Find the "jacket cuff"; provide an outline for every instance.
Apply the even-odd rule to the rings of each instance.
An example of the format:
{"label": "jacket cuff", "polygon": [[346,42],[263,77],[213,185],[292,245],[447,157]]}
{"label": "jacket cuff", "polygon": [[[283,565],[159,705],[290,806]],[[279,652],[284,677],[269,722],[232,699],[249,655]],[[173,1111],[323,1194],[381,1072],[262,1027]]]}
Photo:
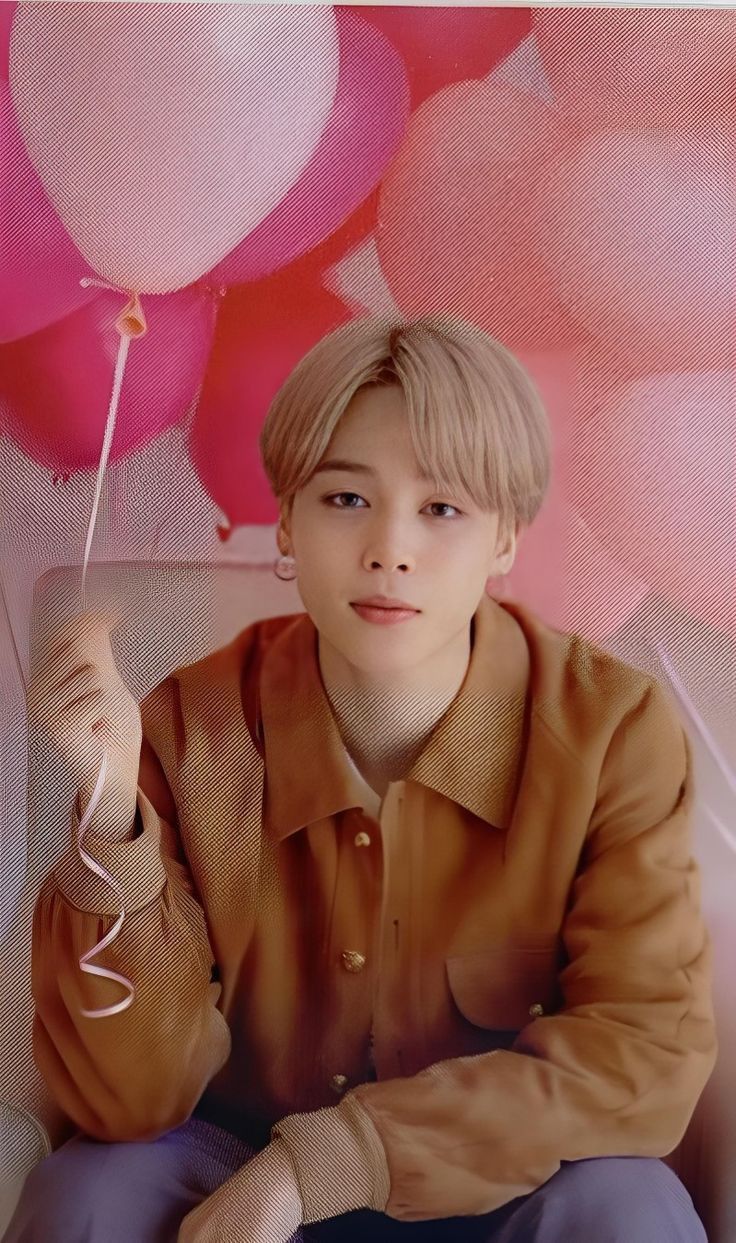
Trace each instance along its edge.
{"label": "jacket cuff", "polygon": [[137,836],[117,840],[89,831],[82,838],[82,847],[115,881],[120,893],[89,867],[82,857],[78,843],[79,817],[75,799],[71,816],[72,843],[53,868],[53,876],[60,893],[71,904],[81,910],[102,915],[119,915],[121,903],[128,914],[148,904],[156,898],[163,888],[167,878],[160,851],[161,827],[158,815],[147,797],[138,786],[136,823],[140,814],[142,832]]}
{"label": "jacket cuff", "polygon": [[294,1165],[304,1209],[303,1223],[308,1224],[363,1208],[383,1211],[389,1199],[390,1177],[384,1147],[374,1123],[358,1099],[348,1094],[337,1106],[287,1116],[272,1127],[271,1138],[284,1140]]}

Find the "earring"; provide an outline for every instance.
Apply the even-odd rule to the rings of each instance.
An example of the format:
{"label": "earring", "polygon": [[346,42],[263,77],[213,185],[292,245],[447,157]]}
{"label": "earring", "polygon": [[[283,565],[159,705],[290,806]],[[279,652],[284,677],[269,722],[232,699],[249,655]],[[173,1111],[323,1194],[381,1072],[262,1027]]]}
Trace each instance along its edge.
{"label": "earring", "polygon": [[276,577],[284,581],[293,580],[297,575],[295,557],[288,555],[281,555],[273,562],[273,570]]}

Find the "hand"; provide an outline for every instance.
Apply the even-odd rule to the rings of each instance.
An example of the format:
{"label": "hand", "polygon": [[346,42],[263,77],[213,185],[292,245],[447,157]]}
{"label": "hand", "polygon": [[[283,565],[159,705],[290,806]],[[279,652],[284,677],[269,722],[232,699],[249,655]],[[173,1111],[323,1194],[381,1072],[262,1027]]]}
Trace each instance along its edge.
{"label": "hand", "polygon": [[245,1164],[213,1193],[183,1218],[177,1237],[177,1243],[269,1243],[288,1243],[295,1234],[301,1239],[300,1227],[303,1219],[303,1208],[293,1164],[283,1141],[274,1140]]}
{"label": "hand", "polygon": [[70,619],[47,640],[34,663],[27,694],[29,721],[60,760],[78,788],[81,815],[91,799],[105,748],[108,763],[102,795],[94,814],[94,826],[129,824],[135,810],[142,730],[139,706],[117,670],[109,637],[120,616],[111,612],[87,612]]}

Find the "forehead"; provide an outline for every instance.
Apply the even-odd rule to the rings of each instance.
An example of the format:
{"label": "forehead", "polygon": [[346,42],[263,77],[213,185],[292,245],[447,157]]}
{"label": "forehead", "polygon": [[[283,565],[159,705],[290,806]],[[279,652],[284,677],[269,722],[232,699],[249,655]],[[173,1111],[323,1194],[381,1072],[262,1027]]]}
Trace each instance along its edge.
{"label": "forehead", "polygon": [[401,386],[398,382],[386,384],[374,384],[363,386],[350,400],[335,430],[335,435],[341,431],[357,429],[366,424],[378,420],[394,423],[398,426],[405,424],[407,412],[406,400]]}
{"label": "forehead", "polygon": [[364,388],[352,399],[334,431],[327,447],[313,474],[319,476],[330,471],[345,471],[369,478],[387,475],[408,475],[422,483],[436,483],[436,476],[425,472],[417,458],[410,433],[405,402],[400,386]]}

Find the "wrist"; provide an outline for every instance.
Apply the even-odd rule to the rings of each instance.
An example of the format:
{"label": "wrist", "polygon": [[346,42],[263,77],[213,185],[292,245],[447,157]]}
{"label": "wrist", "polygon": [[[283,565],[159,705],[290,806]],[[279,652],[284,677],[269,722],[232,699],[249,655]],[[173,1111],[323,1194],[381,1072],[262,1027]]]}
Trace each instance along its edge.
{"label": "wrist", "polygon": [[[104,789],[91,817],[85,827],[85,832],[115,840],[126,840],[134,837],[137,832],[138,811],[136,786],[131,794],[131,790],[120,791]],[[92,797],[92,792],[83,789],[78,792],[74,802],[74,811],[77,828],[88,808]]]}
{"label": "wrist", "polygon": [[281,1137],[274,1137],[264,1150],[268,1161],[273,1167],[275,1174],[275,1178],[285,1194],[285,1198],[291,1207],[291,1215],[297,1218],[296,1226],[302,1225],[304,1217],[304,1206],[301,1193],[296,1166],[292,1158],[287,1145]]}

